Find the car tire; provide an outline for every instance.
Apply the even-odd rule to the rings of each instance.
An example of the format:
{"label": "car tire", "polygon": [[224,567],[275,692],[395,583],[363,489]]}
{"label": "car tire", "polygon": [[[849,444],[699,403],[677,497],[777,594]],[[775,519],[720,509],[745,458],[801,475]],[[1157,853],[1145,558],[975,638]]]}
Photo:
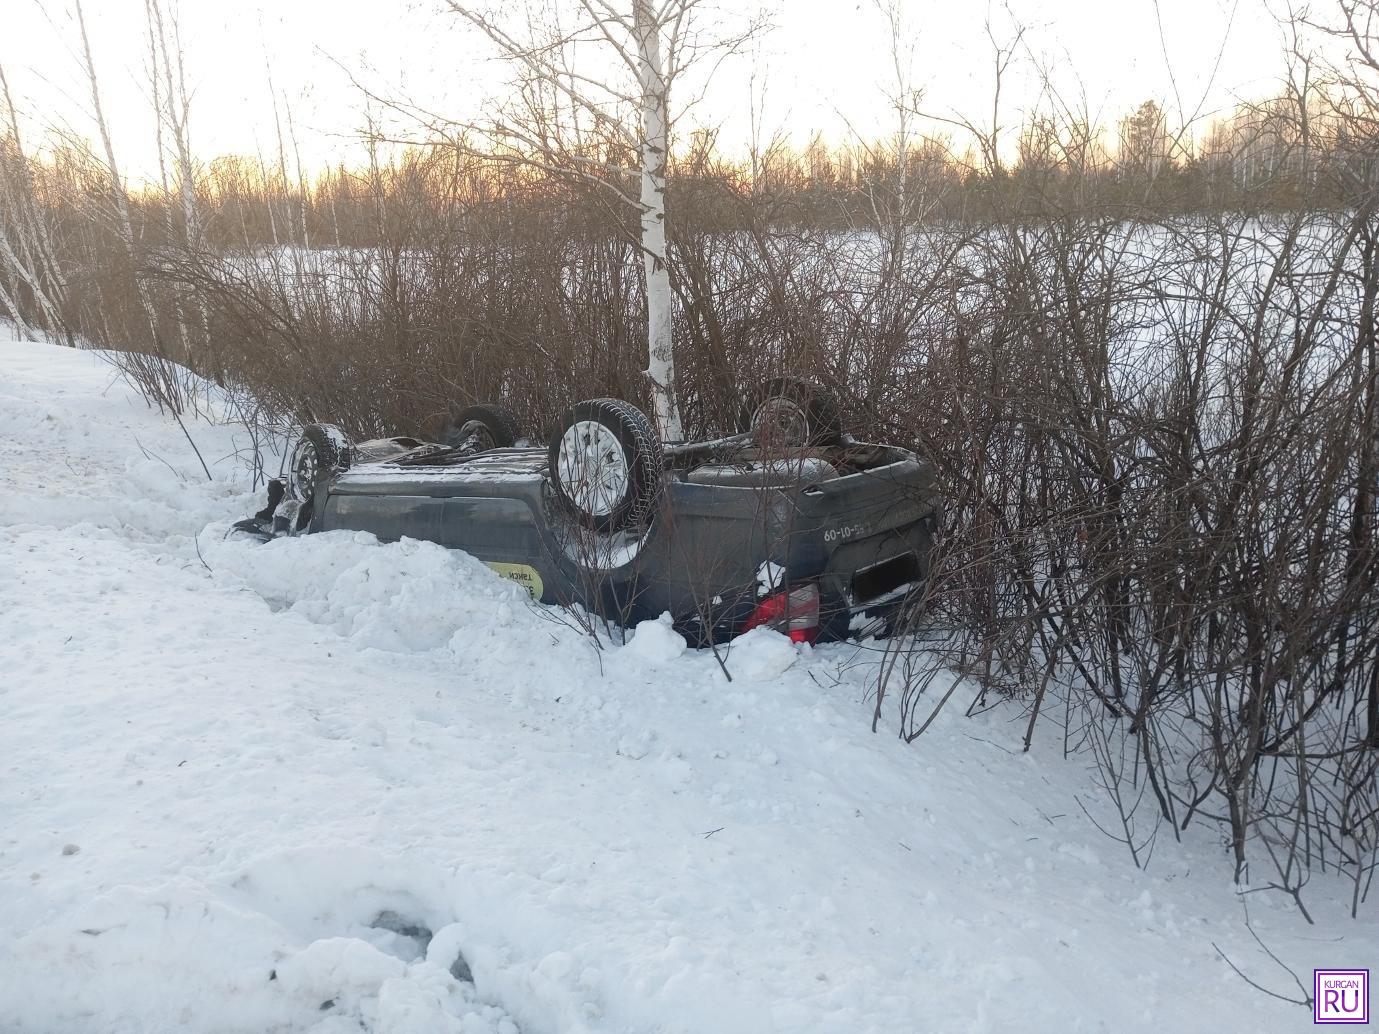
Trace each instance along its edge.
{"label": "car tire", "polygon": [[565,510],[582,526],[604,534],[646,525],[654,515],[660,496],[664,464],[661,444],[646,414],[625,402],[613,399],[596,399],[577,403],[564,415],[550,441],[548,452],[548,468],[554,492]]}
{"label": "car tire", "polygon": [[463,447],[467,441],[474,441],[476,453],[493,449],[511,447],[521,436],[519,423],[510,410],[498,404],[484,403],[467,407],[452,414],[441,427],[440,443],[457,448]]}
{"label": "car tire", "polygon": [[313,424],[305,427],[293,451],[286,476],[288,497],[303,506],[310,503],[318,486],[349,469],[353,461],[353,447],[348,437],[337,426],[326,424]]}
{"label": "car tire", "polygon": [[835,446],[842,443],[841,421],[836,403],[828,393],[813,383],[795,377],[778,377],[770,380],[758,390],[749,394],[741,419],[741,429],[758,435],[763,447],[784,447]]}

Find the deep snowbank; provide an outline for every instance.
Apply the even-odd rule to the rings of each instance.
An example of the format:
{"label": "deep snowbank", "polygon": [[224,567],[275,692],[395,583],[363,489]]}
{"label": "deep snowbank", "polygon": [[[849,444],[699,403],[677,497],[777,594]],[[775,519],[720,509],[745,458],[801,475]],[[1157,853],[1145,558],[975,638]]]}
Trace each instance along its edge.
{"label": "deep snowbank", "polygon": [[[233,426],[189,425],[216,478],[208,483],[179,428],[145,408],[91,353],[0,342],[0,925],[0,1030],[421,1032],[1198,1030],[1306,1029],[1311,1016],[1248,988],[1218,957],[1213,940],[1253,978],[1286,994],[1296,990],[1247,933],[1216,843],[1160,844],[1147,875],[1082,815],[1102,812],[1081,766],[1044,751],[1019,756],[1000,710],[966,721],[955,706],[913,747],[868,732],[869,654],[846,647],[798,650],[771,633],[756,633],[729,656],[734,682],[658,622],[641,626],[629,645],[599,652],[557,612],[535,606],[473,559],[428,544],[337,533],[258,546],[222,534],[253,502]],[[1318,899],[1320,932],[1283,902],[1262,894],[1248,898],[1256,932],[1306,980],[1315,966],[1373,966],[1379,934]]]}

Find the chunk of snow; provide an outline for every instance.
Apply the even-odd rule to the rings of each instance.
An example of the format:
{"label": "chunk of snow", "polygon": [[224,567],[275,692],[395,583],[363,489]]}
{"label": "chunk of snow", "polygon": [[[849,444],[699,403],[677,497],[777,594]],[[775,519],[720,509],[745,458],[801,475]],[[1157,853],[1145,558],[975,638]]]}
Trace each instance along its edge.
{"label": "chunk of snow", "polygon": [[685,638],[674,630],[672,617],[668,612],[655,619],[639,622],[625,649],[648,663],[656,665],[669,663],[682,655],[687,647]]}
{"label": "chunk of snow", "polygon": [[328,937],[316,941],[276,966],[277,979],[286,991],[306,996],[318,1001],[344,994],[357,995],[377,990],[385,980],[403,975],[407,969],[405,963],[362,940],[350,937]]}
{"label": "chunk of snow", "polygon": [[785,585],[786,568],[767,559],[760,565],[757,572],[757,597],[767,597]]}
{"label": "chunk of snow", "polygon": [[794,663],[798,656],[796,645],[786,636],[778,631],[761,626],[750,630],[732,640],[727,656],[727,666],[735,678],[740,677],[753,681],[763,681],[773,679],[785,673]]}

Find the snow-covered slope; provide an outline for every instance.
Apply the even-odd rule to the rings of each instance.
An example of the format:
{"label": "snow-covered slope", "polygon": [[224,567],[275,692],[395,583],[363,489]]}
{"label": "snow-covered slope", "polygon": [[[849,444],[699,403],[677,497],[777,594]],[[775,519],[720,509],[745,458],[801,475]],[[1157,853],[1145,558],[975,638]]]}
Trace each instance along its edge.
{"label": "snow-covered slope", "polygon": [[[1147,875],[1082,815],[1101,808],[1081,766],[1049,750],[1015,754],[1010,712],[963,719],[959,703],[913,746],[869,732],[870,653],[843,646],[799,652],[775,634],[756,632],[728,658],[734,681],[656,622],[640,627],[631,645],[598,651],[571,625],[461,553],[340,533],[260,545],[223,539],[229,521],[253,508],[235,429],[196,421],[188,429],[216,476],[208,483],[178,426],[146,408],[92,352],[0,342],[0,1031],[592,1032],[1305,1030],[1310,1014],[1252,990],[1222,962],[1212,941],[1251,977],[1288,995],[1298,991],[1248,934],[1219,844],[1160,842]],[[1307,983],[1312,966],[1373,966],[1379,947],[1373,921],[1343,919],[1342,890],[1312,884],[1316,929],[1271,895],[1248,898],[1255,931]]]}

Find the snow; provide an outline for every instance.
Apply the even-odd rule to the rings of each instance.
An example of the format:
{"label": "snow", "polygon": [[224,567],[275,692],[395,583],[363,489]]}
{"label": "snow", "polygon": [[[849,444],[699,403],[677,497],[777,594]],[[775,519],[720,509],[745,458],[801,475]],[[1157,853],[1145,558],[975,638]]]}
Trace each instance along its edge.
{"label": "snow", "polygon": [[1051,741],[1019,754],[1020,708],[998,707],[964,719],[972,688],[958,682],[950,706],[914,745],[897,741],[890,713],[872,735],[870,694],[880,654],[859,646],[797,647],[772,630],[754,629],[723,654],[689,650],[663,619],[638,625],[627,646],[596,647],[574,622],[458,552],[340,532],[261,544],[224,537],[231,521],[258,507],[239,429],[198,419],[186,427],[215,476],[208,482],[178,425],[142,404],[94,352],[0,342],[0,1031],[466,1032],[1113,1031],[1304,1029],[1309,1013],[1249,988],[1212,946],[1267,988],[1294,995],[1292,979],[1257,946],[1242,920],[1309,986],[1312,967],[1374,966],[1379,946],[1372,904],[1357,922],[1346,917],[1349,887],[1318,874],[1307,887],[1314,928],[1279,894],[1235,894],[1228,859],[1212,835],[1161,836],[1145,873],[1081,811],[1114,825],[1081,760],[1065,760]]}
{"label": "snow", "polygon": [[776,678],[793,666],[797,658],[796,646],[788,637],[776,630],[760,626],[740,635],[734,643],[727,663],[732,674],[754,681],[764,681]]}
{"label": "snow", "polygon": [[779,586],[784,585],[786,572],[785,567],[767,559],[760,565],[757,572],[757,593],[760,598],[773,594]]}
{"label": "snow", "polygon": [[673,619],[669,612],[665,612],[658,619],[639,622],[626,646],[626,651],[652,665],[664,665],[677,659],[685,652],[687,645],[683,636],[673,630]]}

